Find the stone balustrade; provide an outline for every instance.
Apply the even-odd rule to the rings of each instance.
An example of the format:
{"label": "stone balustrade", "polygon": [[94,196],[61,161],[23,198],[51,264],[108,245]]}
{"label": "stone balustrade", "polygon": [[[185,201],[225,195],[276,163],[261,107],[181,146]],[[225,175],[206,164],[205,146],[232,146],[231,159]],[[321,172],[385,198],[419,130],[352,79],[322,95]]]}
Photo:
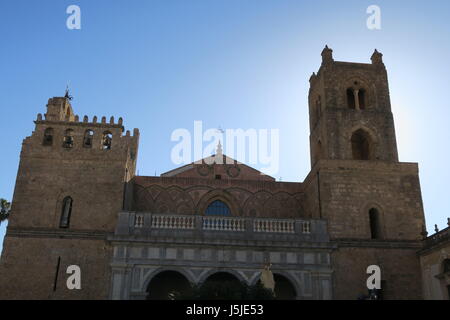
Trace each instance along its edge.
{"label": "stone balustrade", "polygon": [[259,233],[268,233],[291,234],[299,233],[307,235],[311,233],[311,221],[307,220],[287,219],[254,218],[242,217],[210,216],[188,215],[164,214],[137,213],[130,213],[134,218],[133,229],[137,229],[148,228],[154,230],[162,229],[185,230],[219,231],[230,232],[243,232],[247,231]]}
{"label": "stone balustrade", "polygon": [[255,219],[253,222],[253,228],[255,232],[265,232],[286,233],[295,233],[294,228],[294,220],[287,220],[261,219]]}
{"label": "stone balustrade", "polygon": [[[152,214],[151,219],[151,228],[160,229],[195,229],[195,216],[179,215]],[[135,216],[145,216],[142,214],[138,214]]]}
{"label": "stone balustrade", "polygon": [[218,217],[204,216],[202,220],[203,220],[202,229],[204,230],[227,231],[232,231],[236,232],[245,231],[245,219],[241,218],[229,217]]}

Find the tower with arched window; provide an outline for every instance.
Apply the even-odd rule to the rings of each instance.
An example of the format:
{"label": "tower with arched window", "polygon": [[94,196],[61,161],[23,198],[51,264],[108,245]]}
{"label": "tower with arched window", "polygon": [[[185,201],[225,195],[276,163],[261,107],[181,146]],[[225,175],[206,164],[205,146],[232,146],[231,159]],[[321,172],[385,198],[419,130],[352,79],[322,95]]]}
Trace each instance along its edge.
{"label": "tower with arched window", "polygon": [[394,296],[399,287],[398,276],[409,280],[408,294],[420,297],[419,262],[415,251],[420,247],[421,227],[425,225],[417,163],[401,163],[398,157],[393,115],[391,109],[387,72],[380,53],[376,49],[371,58],[371,63],[360,63],[335,61],[331,49],[327,46],[322,52],[322,63],[319,70],[310,77],[309,101],[311,166],[310,180],[314,182],[310,195],[315,194],[317,201],[313,215],[328,220],[331,239],[340,247],[333,254],[336,283],[347,283],[349,286],[335,285],[335,295],[351,299],[349,291],[364,290],[364,268],[371,264],[380,266],[381,270],[391,270],[382,274],[382,282],[387,288],[383,293],[384,297]]}
{"label": "tower with arched window", "polygon": [[[76,292],[65,289],[61,276],[68,265],[77,265],[83,270],[87,270],[102,283],[106,283],[110,280],[108,270],[110,246],[105,242],[105,234],[114,232],[117,220],[117,213],[127,206],[123,197],[128,191],[129,182],[134,176],[136,162],[139,133],[137,129],[132,134],[124,129],[121,118],[115,122],[113,117],[107,122],[104,116],[99,122],[95,116],[90,121],[86,115],[82,119],[75,114],[70,101],[67,97],[55,97],[48,100],[47,109],[44,115],[38,114],[32,134],[24,139],[22,149],[13,202],[14,217],[8,222],[12,231],[8,232],[3,251],[9,261],[14,261],[14,268],[8,271],[10,279],[6,284],[10,297],[35,298],[63,298],[77,297]],[[107,289],[103,284],[86,281],[83,289],[90,291],[90,295],[106,298],[108,294]],[[27,278],[27,274],[32,274],[29,261],[40,269],[41,275],[33,279]],[[38,237],[31,236],[31,230],[47,230]],[[60,274],[58,283],[55,279],[55,273]],[[24,289],[29,285],[36,290]],[[19,244],[21,250],[15,250]]]}
{"label": "tower with arched window", "polygon": [[[86,115],[81,119],[74,113],[68,96],[49,99],[46,115],[38,115],[34,132],[24,140],[7,234],[0,266],[0,298],[51,299],[145,299],[172,298],[178,294],[188,294],[191,284],[224,283],[254,285],[261,282],[261,273],[269,270],[273,274],[275,295],[282,299],[355,299],[367,293],[367,266],[375,265],[381,268],[381,295],[388,299],[417,299],[421,298],[420,267],[417,252],[421,245],[424,217],[417,163],[399,162],[386,72],[381,53],[374,51],[371,63],[335,62],[331,48],[324,47],[320,70],[310,78],[309,109],[310,120],[311,170],[302,183],[279,181],[224,154],[220,142],[215,154],[155,176],[135,176],[139,131],[125,131],[121,120],[92,117],[91,122]],[[65,286],[65,267],[76,264],[83,270],[82,291],[70,291]],[[446,261],[441,276],[449,274]]]}
{"label": "tower with arched window", "polygon": [[391,110],[387,74],[385,66],[382,60],[382,54],[375,50],[372,56],[372,64],[334,61],[331,48],[326,47],[322,53],[322,64],[318,72],[313,74],[310,79],[309,102],[311,165],[314,166],[319,159],[366,160],[398,161],[397,149],[393,116]]}

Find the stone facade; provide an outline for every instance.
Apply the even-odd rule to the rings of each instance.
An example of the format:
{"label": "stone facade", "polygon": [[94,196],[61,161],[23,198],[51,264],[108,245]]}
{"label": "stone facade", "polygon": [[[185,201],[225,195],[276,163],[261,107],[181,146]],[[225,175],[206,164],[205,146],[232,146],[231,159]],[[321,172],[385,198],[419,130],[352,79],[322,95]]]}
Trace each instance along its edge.
{"label": "stone facade", "polygon": [[[209,221],[203,216],[190,215],[184,216],[185,221],[173,223],[171,219],[183,217],[177,215],[122,212],[119,217],[119,222],[115,234],[109,239],[114,245],[114,257],[111,265],[113,273],[111,299],[141,299],[145,298],[152,279],[162,271],[177,271],[184,275],[191,283],[198,284],[203,282],[211,275],[218,272],[225,272],[233,274],[237,279],[250,285],[258,282],[262,266],[269,260],[275,273],[288,279],[294,287],[297,299],[330,299],[332,295],[332,272],[330,255],[334,247],[327,237],[326,222],[322,220],[311,220],[279,221],[292,223],[292,229],[284,228],[277,231],[259,227],[257,222],[269,222],[273,224],[275,220],[243,218],[222,218],[212,217]],[[216,226],[209,222],[225,220],[237,222],[227,227],[225,223]],[[137,217],[142,217],[141,223]]]}
{"label": "stone facade", "polygon": [[422,273],[423,289],[423,293],[424,299],[431,300],[450,300],[450,218],[448,218],[448,227],[440,231],[436,229],[436,233],[424,239],[425,246],[419,253]]}
{"label": "stone facade", "polygon": [[[383,299],[419,299],[423,297],[418,252],[423,246],[421,232],[425,224],[417,163],[399,163],[386,69],[379,51],[372,54],[372,64],[338,62],[333,60],[331,48],[326,47],[322,53],[322,66],[310,79],[309,107],[310,119],[311,171],[302,183],[280,182],[224,155],[219,146],[216,155],[154,177],[135,176],[139,131],[125,133],[121,120],[79,121],[66,97],[49,99],[45,119],[39,114],[33,134],[24,140],[14,196],[11,216],[0,265],[0,298],[61,299],[144,299],[152,289],[158,276],[166,271],[179,274],[190,283],[200,283],[223,271],[248,284],[256,283],[264,265],[270,262],[275,276],[290,284],[295,299],[355,299],[366,292],[367,266],[376,264],[381,268]],[[78,264],[82,271],[82,289],[70,291],[65,286],[65,267]],[[215,201],[228,209],[230,216],[211,216],[205,213]]]}
{"label": "stone facade", "polygon": [[[118,213],[123,207],[124,185],[134,175],[139,133],[136,129],[132,137],[129,132],[123,133],[122,118],[116,124],[113,118],[107,123],[104,116],[99,123],[95,117],[91,123],[86,117],[81,121],[73,113],[69,100],[65,98],[51,98],[48,103],[45,119],[39,114],[35,122],[36,126],[31,136],[24,139],[21,154],[12,207],[14,218],[10,219],[1,260],[1,298],[35,298],[39,299],[72,297],[107,298],[109,293],[108,285],[110,276],[109,264],[111,247],[105,241],[106,235],[114,231]],[[53,291],[55,273],[60,272],[60,279],[64,279],[65,265],[79,265],[86,277],[82,291],[77,294],[64,288],[64,282],[57,283],[57,290]],[[63,201],[68,195],[73,199],[69,229],[59,228]],[[102,145],[103,133],[112,134],[110,149]],[[87,130],[92,130],[89,143],[85,139]],[[60,269],[56,269],[60,259]],[[50,131],[52,138],[47,138]]]}

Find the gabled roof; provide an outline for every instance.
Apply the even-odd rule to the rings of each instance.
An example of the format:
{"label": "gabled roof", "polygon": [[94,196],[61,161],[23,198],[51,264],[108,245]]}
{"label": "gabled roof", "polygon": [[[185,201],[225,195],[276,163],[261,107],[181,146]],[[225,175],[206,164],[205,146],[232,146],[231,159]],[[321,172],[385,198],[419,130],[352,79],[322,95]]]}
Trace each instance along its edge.
{"label": "gabled roof", "polygon": [[221,153],[219,153],[214,155],[201,159],[190,164],[188,164],[161,174],[161,177],[202,177],[208,179],[216,179],[218,175],[227,179],[252,180],[256,180],[275,181],[275,178],[267,175],[256,169],[251,167]]}

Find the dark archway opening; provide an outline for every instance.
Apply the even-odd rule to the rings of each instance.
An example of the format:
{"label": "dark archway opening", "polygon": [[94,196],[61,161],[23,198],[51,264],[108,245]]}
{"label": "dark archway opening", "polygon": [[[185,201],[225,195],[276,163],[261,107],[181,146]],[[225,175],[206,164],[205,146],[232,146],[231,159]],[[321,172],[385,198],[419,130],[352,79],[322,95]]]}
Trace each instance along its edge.
{"label": "dark archway opening", "polygon": [[373,208],[369,210],[369,219],[370,223],[371,239],[381,239],[381,235],[380,220],[379,213],[377,209]]}
{"label": "dark archway opening", "polygon": [[148,295],[146,300],[173,300],[180,296],[185,296],[189,295],[192,288],[190,282],[181,273],[174,271],[163,271],[154,277],[150,282],[147,289]]}
{"label": "dark archway opening", "polygon": [[348,108],[353,109],[355,109],[356,108],[355,103],[355,99],[354,92],[352,88],[348,88],[346,92],[347,98],[347,102]]}
{"label": "dark archway opening", "polygon": [[200,289],[200,294],[204,297],[209,300],[238,300],[242,299],[245,295],[246,286],[242,283],[233,275],[227,272],[218,272],[210,276],[201,284]]}
{"label": "dark archway opening", "polygon": [[275,288],[274,287],[275,299],[278,300],[295,300],[297,295],[296,292],[295,288],[291,282],[290,280],[289,280],[285,277],[279,274],[274,274]]}
{"label": "dark archway opening", "polygon": [[358,92],[358,95],[359,107],[362,111],[363,110],[366,108],[366,93],[364,89],[360,89]]}
{"label": "dark archway opening", "polygon": [[353,133],[351,139],[352,151],[352,155],[354,160],[370,160],[371,156],[371,144],[370,139],[368,135],[364,130],[360,129]]}

